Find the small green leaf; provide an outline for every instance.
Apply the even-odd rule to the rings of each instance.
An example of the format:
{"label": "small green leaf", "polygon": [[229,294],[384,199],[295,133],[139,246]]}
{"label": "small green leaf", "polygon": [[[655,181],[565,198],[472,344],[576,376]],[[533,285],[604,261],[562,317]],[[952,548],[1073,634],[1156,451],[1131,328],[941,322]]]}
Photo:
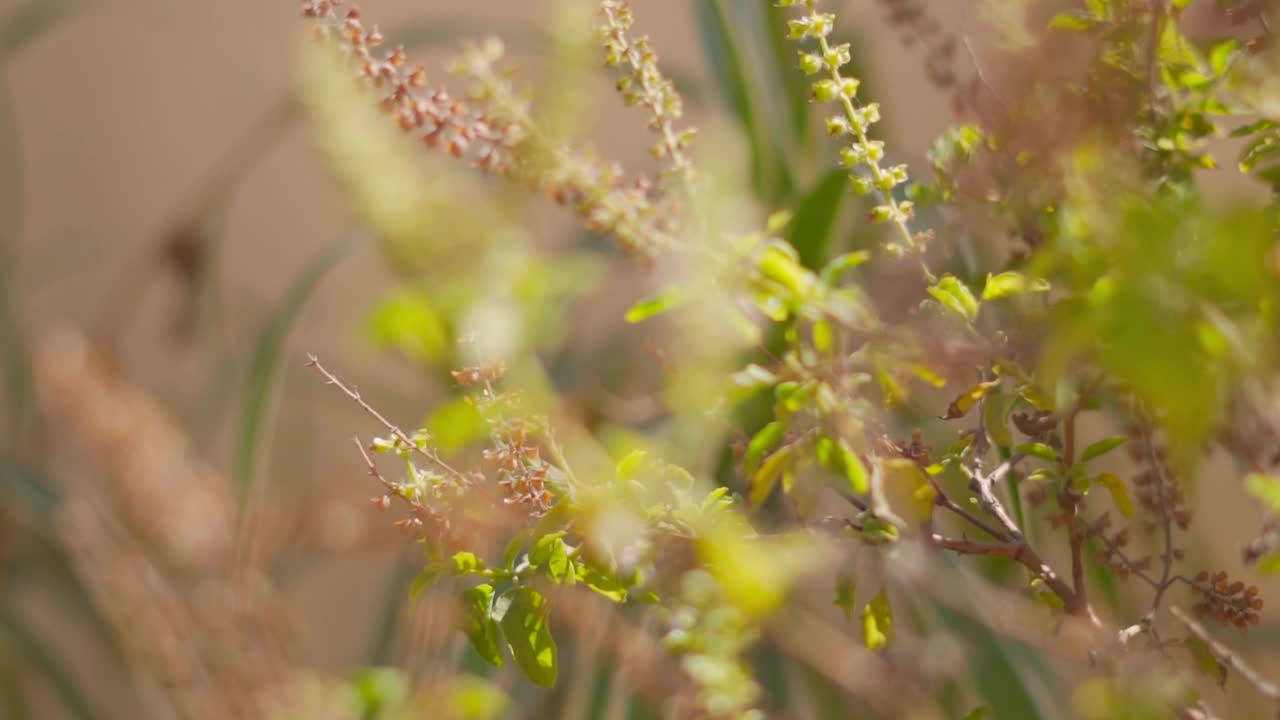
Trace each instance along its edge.
{"label": "small green leaf", "polygon": [[1058,458],[1057,452],[1044,443],[1034,442],[1018,445],[1013,450],[1014,453],[1022,454],[1036,457],[1051,462],[1057,462]]}
{"label": "small green leaf", "polygon": [[970,289],[954,276],[946,275],[933,286],[928,289],[929,294],[944,306],[960,315],[970,322],[975,319],[979,310],[979,303]]}
{"label": "small green leaf", "polygon": [[1009,296],[1035,292],[1047,292],[1051,287],[1045,279],[1032,279],[1019,272],[1008,271],[995,275],[988,274],[982,296],[983,301],[998,299]]}
{"label": "small green leaf", "polygon": [[1106,488],[1110,494],[1113,502],[1122,515],[1130,518],[1134,512],[1134,506],[1127,485],[1123,479],[1113,473],[1108,472],[1096,476],[1089,482],[1099,484]]}
{"label": "small green leaf", "polygon": [[866,494],[869,489],[869,475],[866,467],[857,454],[844,441],[836,441],[836,447],[845,478],[848,482],[848,490],[856,494]]}
{"label": "small green leaf", "polygon": [[1126,436],[1113,436],[1093,443],[1086,447],[1081,455],[1080,462],[1087,462],[1100,456],[1122,445],[1130,439]]}
{"label": "small green leaf", "polygon": [[637,323],[667,312],[678,307],[688,300],[688,294],[680,288],[669,288],[632,306],[625,314],[625,320],[629,323]]}
{"label": "small green leaf", "polygon": [[988,706],[980,706],[970,711],[963,716],[962,720],[983,720],[989,715],[990,709]]}
{"label": "small green leaf", "polygon": [[557,675],[557,648],[548,625],[549,606],[545,597],[537,591],[527,587],[518,587],[508,593],[512,595],[511,602],[501,621],[501,626],[513,656],[527,677],[536,684],[546,687],[554,686]]}
{"label": "small green leaf", "polygon": [[460,595],[465,611],[465,633],[479,656],[487,662],[500,668],[503,663],[503,656],[500,649],[501,633],[498,625],[494,620],[491,613],[494,588],[489,584],[482,584],[467,590]]}
{"label": "small green leaf", "polygon": [[775,447],[782,439],[786,431],[786,424],[775,421],[766,425],[751,438],[744,456],[744,471],[749,475],[753,473],[758,466],[762,458]]}
{"label": "small green leaf", "polygon": [[1280,480],[1269,476],[1257,473],[1252,473],[1246,476],[1244,483],[1247,492],[1268,505],[1272,511],[1280,512]]}
{"label": "small green leaf", "polygon": [[842,254],[829,261],[821,270],[821,279],[825,285],[834,286],[844,272],[864,264],[870,259],[871,255],[868,251],[859,250]]}
{"label": "small green leaf", "polygon": [[467,551],[458,551],[451,557],[455,572],[462,574],[481,572],[485,569],[485,563],[477,557],[474,553]]}
{"label": "small green leaf", "polygon": [[892,611],[886,592],[882,589],[863,609],[862,616],[865,646],[870,650],[878,650],[887,646],[892,642],[893,624]]}

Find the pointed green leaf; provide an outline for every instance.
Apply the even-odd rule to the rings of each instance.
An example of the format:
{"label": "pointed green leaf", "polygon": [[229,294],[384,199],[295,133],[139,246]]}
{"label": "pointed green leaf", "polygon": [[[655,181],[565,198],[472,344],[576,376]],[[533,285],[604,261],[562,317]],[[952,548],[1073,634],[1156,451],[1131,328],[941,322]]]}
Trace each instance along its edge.
{"label": "pointed green leaf", "polygon": [[667,312],[685,303],[689,297],[682,288],[668,288],[632,306],[625,314],[625,321],[629,323],[637,323]]}
{"label": "pointed green leaf", "polygon": [[520,587],[508,592],[511,596],[511,602],[501,621],[501,626],[513,656],[527,677],[536,684],[547,687],[554,686],[557,675],[557,647],[551,634],[548,621],[549,609],[546,597],[529,587]]}
{"label": "pointed green leaf", "polygon": [[1080,462],[1087,462],[1100,456],[1122,445],[1130,439],[1126,436],[1113,436],[1093,443],[1086,447],[1081,455]]}

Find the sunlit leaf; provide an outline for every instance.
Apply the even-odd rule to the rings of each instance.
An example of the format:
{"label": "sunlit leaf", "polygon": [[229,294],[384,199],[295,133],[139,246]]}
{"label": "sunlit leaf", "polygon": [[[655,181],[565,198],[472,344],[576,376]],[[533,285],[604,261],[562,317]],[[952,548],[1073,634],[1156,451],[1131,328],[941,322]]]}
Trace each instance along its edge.
{"label": "sunlit leaf", "polygon": [[962,418],[981,400],[993,389],[999,386],[1001,380],[996,380],[979,383],[958,396],[951,402],[946,413],[940,419],[946,420]]}
{"label": "sunlit leaf", "polygon": [[554,581],[558,583],[562,582],[567,578],[571,567],[567,549],[563,540],[564,532],[558,532],[543,536],[535,542],[529,554],[529,561],[534,567],[545,568],[548,575]]}
{"label": "sunlit leaf", "polygon": [[954,276],[946,275],[938,281],[935,285],[928,288],[929,294],[945,307],[960,315],[968,321],[975,319],[979,310],[979,302],[970,289]]}
{"label": "sunlit leaf", "polygon": [[1257,473],[1251,473],[1245,477],[1244,484],[1246,491],[1269,506],[1272,511],[1280,512],[1280,479]]}
{"label": "sunlit leaf", "polygon": [[492,585],[482,584],[461,592],[461,599],[465,613],[464,630],[472,646],[480,657],[492,665],[502,667],[503,657],[501,650],[501,630],[491,615],[494,589]]}
{"label": "sunlit leaf", "polygon": [[554,686],[558,669],[557,662],[558,650],[550,631],[548,620],[549,610],[547,599],[537,591],[527,587],[520,587],[511,591],[511,602],[501,620],[502,630],[514,658],[527,677],[536,684],[548,687]]}
{"label": "sunlit leaf", "polygon": [[982,295],[982,300],[987,301],[1015,295],[1036,292],[1046,292],[1051,288],[1047,280],[1036,278],[1029,278],[1020,272],[1008,271],[994,275],[988,274]]}
{"label": "sunlit leaf", "polygon": [[749,442],[747,449],[744,455],[743,464],[744,471],[749,474],[753,473],[766,453],[770,452],[782,439],[786,431],[786,425],[780,422],[775,421],[768,424],[754,435]]}
{"label": "sunlit leaf", "polygon": [[681,306],[688,298],[687,292],[680,288],[669,288],[657,294],[632,306],[625,314],[625,320],[629,323],[637,323],[667,312]]}

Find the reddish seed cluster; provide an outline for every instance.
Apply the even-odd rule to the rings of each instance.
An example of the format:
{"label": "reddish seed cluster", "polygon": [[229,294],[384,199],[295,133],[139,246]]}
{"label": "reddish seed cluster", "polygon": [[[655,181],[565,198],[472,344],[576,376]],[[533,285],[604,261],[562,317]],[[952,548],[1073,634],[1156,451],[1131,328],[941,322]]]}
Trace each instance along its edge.
{"label": "reddish seed cluster", "polygon": [[490,383],[499,381],[506,373],[505,363],[498,362],[489,365],[468,367],[451,371],[451,375],[460,386],[468,387],[480,382]]}
{"label": "reddish seed cluster", "polygon": [[890,455],[911,460],[922,466],[927,466],[933,463],[931,455],[932,449],[925,443],[922,431],[918,428],[914,428],[909,441],[897,442],[886,437],[881,439],[881,444]]}
{"label": "reddish seed cluster", "polygon": [[498,472],[501,478],[498,483],[506,494],[505,503],[521,505],[534,516],[541,516],[551,508],[553,497],[547,486],[547,482],[551,466],[541,458],[540,449],[523,426],[517,423],[510,423],[505,427],[499,428],[495,434],[495,445],[483,452],[484,460]]}
{"label": "reddish seed cluster", "polygon": [[625,63],[631,68],[631,73],[619,81],[617,87],[628,105],[640,104],[649,110],[651,117],[649,128],[660,136],[660,141],[650,149],[655,157],[670,161],[670,166],[664,173],[664,178],[672,180],[688,180],[694,167],[685,152],[695,133],[692,129],[677,132],[673,123],[683,115],[682,101],[671,82],[659,72],[657,57],[651,47],[649,38],[644,36],[632,40],[628,33],[634,21],[629,5],[626,1],[606,0],[601,4],[606,23],[602,29],[607,65],[615,66]]}
{"label": "reddish seed cluster", "polygon": [[1195,615],[1202,618],[1211,618],[1224,625],[1233,626],[1243,632],[1260,621],[1260,611],[1264,604],[1256,586],[1247,586],[1241,581],[1230,582],[1226,572],[1219,572],[1211,576],[1208,572],[1202,571],[1192,581],[1192,592],[1201,598],[1192,608]]}
{"label": "reddish seed cluster", "polygon": [[340,43],[359,69],[359,76],[372,87],[383,92],[380,103],[383,109],[394,116],[402,129],[419,137],[429,147],[443,150],[456,157],[470,157],[480,168],[502,172],[510,171],[511,149],[523,140],[527,132],[516,123],[496,121],[453,97],[446,90],[429,88],[423,66],[410,67],[403,46],[379,55],[374,52],[384,39],[377,27],[366,29],[361,20],[360,11],[353,6],[342,11],[343,0],[303,0],[303,15],[316,21],[316,35],[322,40]]}
{"label": "reddish seed cluster", "polygon": [[[1168,465],[1162,448],[1153,448],[1152,452],[1153,458],[1146,470],[1134,477],[1132,481],[1139,505],[1152,515],[1158,518],[1167,515],[1181,529],[1185,531],[1189,528],[1192,516],[1186,504],[1184,494],[1171,469]],[[1143,441],[1129,443],[1129,453],[1132,458],[1139,461],[1143,459]],[[1160,524],[1154,520],[1144,524],[1144,530],[1149,534],[1155,531]]]}

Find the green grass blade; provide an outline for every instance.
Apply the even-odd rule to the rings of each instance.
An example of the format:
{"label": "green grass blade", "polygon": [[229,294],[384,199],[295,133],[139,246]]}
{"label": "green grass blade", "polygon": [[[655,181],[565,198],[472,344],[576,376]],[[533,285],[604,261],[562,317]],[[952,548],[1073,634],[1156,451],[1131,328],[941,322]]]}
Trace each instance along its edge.
{"label": "green grass blade", "polygon": [[[996,720],[1031,720],[1058,717],[1051,709],[1048,714],[1036,698],[1046,690],[1065,704],[1058,680],[1039,654],[1021,643],[995,634],[986,626],[961,613],[938,605],[936,611],[944,626],[964,643],[969,658],[970,676],[980,696],[980,704],[989,705],[992,711],[990,716]],[[1041,686],[1039,694],[1028,683],[1029,678],[1037,680]]]}
{"label": "green grass blade", "polygon": [[95,720],[98,716],[91,708],[84,694],[65,668],[65,663],[48,648],[40,637],[32,633],[12,616],[7,609],[0,608],[0,635],[8,639],[15,652],[25,659],[29,668],[45,677],[51,688],[70,714],[77,720]]}
{"label": "green grass blade", "polygon": [[241,418],[240,434],[234,475],[242,502],[252,482],[253,468],[266,400],[275,374],[278,358],[287,335],[308,300],[322,279],[363,240],[364,234],[357,233],[333,245],[312,260],[292,286],[278,309],[262,331],[255,346]]}
{"label": "green grass blade", "polygon": [[0,233],[0,360],[7,407],[6,411],[9,442],[21,435],[27,421],[31,404],[31,389],[30,372],[25,340],[16,308],[16,290],[13,286],[12,270],[16,263],[16,245],[21,225],[22,191],[22,152],[16,122],[7,87],[0,91],[0,174]]}
{"label": "green grass blade", "polygon": [[410,596],[410,590],[421,568],[409,562],[400,562],[391,572],[384,591],[381,611],[377,618],[377,627],[366,663],[371,666],[391,665],[393,647],[397,634],[396,630],[402,619],[407,617],[406,601]]}
{"label": "green grass blade", "polygon": [[847,191],[849,183],[847,170],[838,169],[830,172],[807,194],[800,200],[789,228],[789,240],[796,249],[803,264],[812,269],[819,269],[827,258],[831,234],[844,199],[850,195]]}
{"label": "green grass blade", "polygon": [[783,9],[771,2],[766,4],[764,9],[767,34],[774,67],[785,93],[789,118],[793,136],[803,149],[809,146],[809,96],[808,84],[797,66],[797,48],[795,42],[788,39],[786,30],[787,26]]}
{"label": "green grass blade", "polygon": [[697,21],[704,47],[716,85],[724,95],[725,102],[743,128],[751,147],[751,162],[752,184],[758,194],[772,205],[791,191],[792,185],[788,167],[776,143],[765,135],[765,127],[756,111],[749,88],[755,85],[748,71],[741,43],[735,29],[735,18],[721,0],[697,0],[695,7]]}
{"label": "green grass blade", "polygon": [[53,27],[78,4],[72,0],[30,0],[6,17],[0,24],[0,64],[5,63],[18,51]]}

